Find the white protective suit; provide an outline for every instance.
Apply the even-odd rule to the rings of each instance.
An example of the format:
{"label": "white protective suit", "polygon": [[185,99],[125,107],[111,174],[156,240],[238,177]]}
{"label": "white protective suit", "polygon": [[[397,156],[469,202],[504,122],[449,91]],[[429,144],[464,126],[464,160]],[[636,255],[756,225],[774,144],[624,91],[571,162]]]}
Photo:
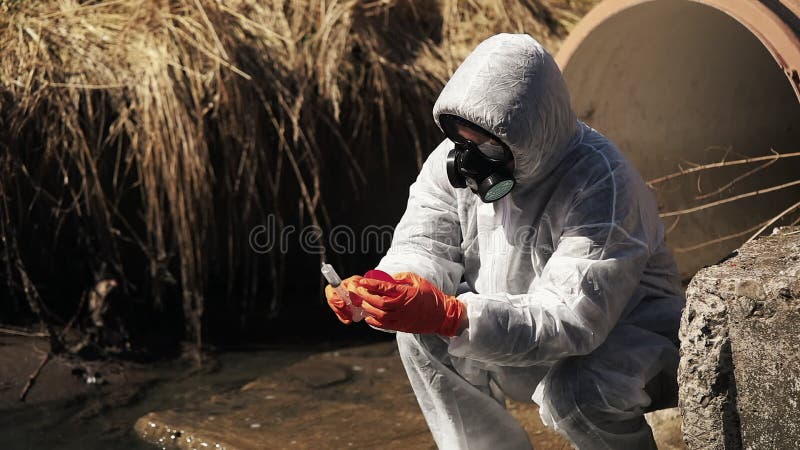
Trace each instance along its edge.
{"label": "white protective suit", "polygon": [[468,189],[453,189],[446,176],[446,154],[454,145],[446,140],[430,154],[410,192],[407,208],[395,232],[391,248],[376,268],[391,273],[414,271],[466,304],[470,326],[458,337],[397,333],[402,361],[437,445],[441,448],[515,449],[532,447],[525,432],[504,408],[504,394],[516,399],[538,402],[543,422],[569,437],[578,448],[655,449],[651,431],[642,412],[677,400],[675,377],[678,363],[677,330],[684,299],[674,260],[664,242],[664,231],[653,196],[636,170],[607,138],[575,119],[563,77],[550,54],[528,35],[503,35],[487,39],[465,60],[446,85],[434,107],[434,119],[445,113],[457,115],[492,132],[509,146],[514,156],[517,185],[509,195],[494,203],[484,203]]}

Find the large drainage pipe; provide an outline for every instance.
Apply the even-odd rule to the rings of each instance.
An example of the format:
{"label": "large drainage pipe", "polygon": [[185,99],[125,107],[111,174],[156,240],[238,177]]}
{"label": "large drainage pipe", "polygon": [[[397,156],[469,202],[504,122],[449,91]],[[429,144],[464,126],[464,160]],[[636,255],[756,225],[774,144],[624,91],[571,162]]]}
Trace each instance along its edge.
{"label": "large drainage pipe", "polygon": [[[557,55],[571,92],[573,105],[581,118],[613,139],[647,178],[651,180],[699,164],[738,160],[772,154],[800,152],[800,19],[800,0],[606,0],[596,7],[575,27]],[[800,212],[791,209],[800,199],[800,171],[800,157],[788,157],[699,171],[653,185],[668,230],[667,241],[674,251],[683,276],[691,276],[697,269],[720,259],[785,210],[793,211],[774,224],[786,224],[800,218]],[[768,166],[746,176],[762,165]]]}

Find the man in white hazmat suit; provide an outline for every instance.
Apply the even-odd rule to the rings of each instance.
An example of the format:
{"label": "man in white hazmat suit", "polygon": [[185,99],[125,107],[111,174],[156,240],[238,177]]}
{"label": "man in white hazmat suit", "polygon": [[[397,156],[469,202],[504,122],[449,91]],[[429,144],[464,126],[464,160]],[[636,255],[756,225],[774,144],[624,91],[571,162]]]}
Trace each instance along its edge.
{"label": "man in white hazmat suit", "polygon": [[[635,169],[608,139],[576,119],[562,75],[551,56],[528,35],[497,35],[481,43],[452,76],[434,106],[434,117],[448,138],[430,154],[410,192],[407,208],[395,232],[392,247],[377,268],[394,276],[396,283],[353,276],[344,283],[355,301],[360,301],[371,325],[399,331],[397,339],[402,362],[437,445],[444,449],[516,449],[532,447],[525,431],[504,408],[504,396],[538,403],[543,422],[567,436],[580,449],[655,449],[652,432],[642,416],[645,411],[672,404],[677,400],[676,374],[678,361],[677,329],[684,298],[673,259],[664,242],[664,230],[654,198]],[[349,308],[328,288],[328,300],[342,322],[349,323]]]}

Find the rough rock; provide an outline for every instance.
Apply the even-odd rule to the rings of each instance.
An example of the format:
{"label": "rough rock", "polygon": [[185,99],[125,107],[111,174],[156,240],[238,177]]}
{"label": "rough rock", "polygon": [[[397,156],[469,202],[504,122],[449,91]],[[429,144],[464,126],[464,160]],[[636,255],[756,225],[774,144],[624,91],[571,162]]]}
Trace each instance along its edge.
{"label": "rough rock", "polygon": [[680,402],[685,440],[690,449],[771,449],[800,448],[800,413],[797,407],[800,400],[800,336],[797,331],[800,320],[800,230],[788,229],[746,244],[736,252],[716,265],[700,270],[690,283],[680,329],[681,359],[679,370]]}

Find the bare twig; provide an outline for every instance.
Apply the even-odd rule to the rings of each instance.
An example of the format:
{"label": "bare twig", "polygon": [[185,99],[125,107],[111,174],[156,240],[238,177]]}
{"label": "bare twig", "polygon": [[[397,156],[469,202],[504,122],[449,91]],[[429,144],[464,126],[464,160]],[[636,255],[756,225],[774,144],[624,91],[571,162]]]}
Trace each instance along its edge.
{"label": "bare twig", "polygon": [[40,363],[34,371],[30,374],[29,378],[24,387],[19,397],[19,401],[24,402],[27,395],[30,390],[34,384],[41,371],[50,359],[52,355],[52,352],[47,352],[43,357]]}
{"label": "bare twig", "polygon": [[680,221],[681,216],[677,216],[675,220],[665,231],[665,235],[667,235],[671,233],[677,226]]}
{"label": "bare twig", "polygon": [[779,185],[742,194],[701,205],[695,207],[661,213],[659,217],[671,217],[695,212],[716,206],[751,197],[768,193],[798,185],[800,185],[800,180],[795,180],[790,182]]}
{"label": "bare twig", "polygon": [[738,182],[764,169],[777,162],[778,158],[776,157],[771,160],[755,168],[750,170],[743,174],[735,178],[721,187],[709,193],[704,194],[696,196],[694,200],[702,200],[716,195],[731,187]]}
{"label": "bare twig", "polygon": [[749,242],[754,239],[770,226],[791,212],[800,207],[800,202],[797,202],[769,220],[756,232],[746,241]]}
{"label": "bare twig", "polygon": [[82,295],[78,306],[74,314],[64,328],[61,333],[61,338],[63,342],[66,338],[66,336],[74,324],[80,314],[81,310],[82,310],[88,296],[86,290]]}
{"label": "bare twig", "polygon": [[[722,242],[728,240],[740,237],[757,230],[746,242],[750,242],[758,236],[765,230],[779,220],[800,207],[800,202],[797,202],[774,217],[758,224],[745,230],[703,242],[692,246],[675,248],[672,250],[676,253],[684,253],[692,251]],[[800,222],[800,218],[791,224],[793,225]]]}
{"label": "bare twig", "polygon": [[39,318],[42,325],[47,331],[51,348],[50,352],[57,353],[62,351],[64,347],[59,335],[55,331],[54,326],[42,317],[41,309],[42,301],[37,289],[29,278],[20,259],[17,257],[16,265],[18,270],[18,274],[22,283],[22,287],[31,309]]}
{"label": "bare twig", "polygon": [[40,332],[29,332],[17,330],[6,328],[0,328],[0,333],[28,337],[49,337],[48,333]]}
{"label": "bare twig", "polygon": [[4,245],[3,257],[5,261],[8,283],[12,283],[15,268],[19,278],[21,286],[32,312],[36,315],[40,322],[41,326],[47,330],[46,334],[49,339],[51,352],[57,353],[63,350],[63,345],[52,324],[43,317],[43,302],[35,286],[29,278],[23,262],[19,252],[16,234],[10,219],[8,204],[4,189],[0,187],[0,233],[0,240]]}
{"label": "bare twig", "polygon": [[685,175],[696,172],[720,167],[724,167],[751,163],[768,160],[795,157],[800,156],[800,152],[780,154],[749,158],[738,160],[704,164],[676,172],[647,181],[648,186],[652,187],[656,184]]}
{"label": "bare twig", "polygon": [[678,253],[685,253],[689,252],[712,245],[728,240],[737,238],[748,234],[767,223],[769,221],[765,221],[745,230],[740,232],[734,233],[720,237],[710,240],[702,242],[698,244],[686,247],[681,247],[673,248],[673,252]]}

